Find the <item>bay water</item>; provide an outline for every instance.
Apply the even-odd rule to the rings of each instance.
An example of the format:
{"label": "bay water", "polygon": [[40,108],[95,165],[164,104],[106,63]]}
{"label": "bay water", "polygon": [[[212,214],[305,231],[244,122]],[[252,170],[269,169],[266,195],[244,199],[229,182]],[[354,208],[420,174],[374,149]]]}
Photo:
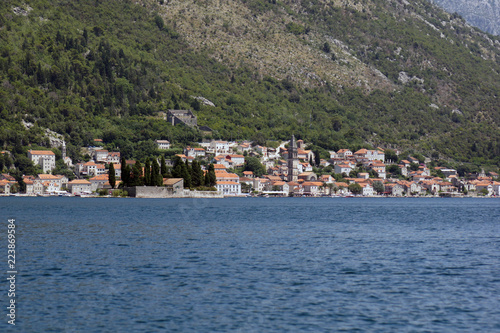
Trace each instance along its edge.
{"label": "bay water", "polygon": [[[223,199],[154,199],[26,198],[0,197],[1,243],[5,281],[2,294],[3,319],[0,323],[1,331],[42,332],[335,332],[500,332],[500,199],[378,198],[245,198]],[[7,219],[16,220],[16,327],[7,324]]]}

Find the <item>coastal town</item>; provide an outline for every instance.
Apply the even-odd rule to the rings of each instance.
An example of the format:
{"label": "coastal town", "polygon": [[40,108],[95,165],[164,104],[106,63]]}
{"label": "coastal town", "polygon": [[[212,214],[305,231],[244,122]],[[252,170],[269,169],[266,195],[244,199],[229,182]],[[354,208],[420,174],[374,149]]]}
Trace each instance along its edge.
{"label": "coastal town", "polygon": [[[158,183],[153,186],[141,186],[139,190],[127,188],[131,193],[122,190],[122,165],[124,160],[130,173],[136,161],[123,159],[119,151],[109,151],[102,148],[102,139],[94,139],[95,145],[85,149],[90,160],[74,163],[66,154],[65,142],[61,143],[62,160],[73,172],[73,176],[52,174],[56,166],[56,154],[51,150],[29,150],[27,156],[34,165],[44,171],[36,176],[23,174],[22,183],[7,172],[0,174],[0,195],[52,196],[81,196],[112,195],[117,193],[139,197],[235,197],[242,196],[319,197],[323,196],[342,197],[361,196],[365,197],[382,196],[400,197],[433,196],[458,197],[467,196],[478,196],[489,197],[500,196],[500,176],[494,172],[461,175],[454,169],[429,165],[433,163],[429,158],[419,159],[412,156],[398,156],[398,161],[389,160],[383,148],[329,151],[329,159],[320,158],[301,140],[296,140],[293,135],[289,141],[283,141],[276,147],[266,147],[248,141],[238,142],[215,140],[200,142],[184,147],[183,154],[176,154],[169,159],[164,160],[165,166],[171,170],[176,160],[190,166],[195,162],[206,176],[211,166],[215,175],[215,185],[208,191],[198,191],[193,186],[187,187],[183,177],[162,177],[162,185]],[[158,152],[167,151],[172,148],[169,140],[155,140]],[[142,166],[142,173],[149,172]],[[5,156],[9,151],[1,151]],[[109,172],[113,172],[111,181]],[[156,162],[160,164],[159,157]]]}

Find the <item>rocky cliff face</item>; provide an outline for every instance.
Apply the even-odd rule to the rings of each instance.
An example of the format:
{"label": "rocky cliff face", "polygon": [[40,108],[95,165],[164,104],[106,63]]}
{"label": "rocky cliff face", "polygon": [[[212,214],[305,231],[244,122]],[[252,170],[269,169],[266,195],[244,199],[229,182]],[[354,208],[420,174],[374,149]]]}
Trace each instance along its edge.
{"label": "rocky cliff face", "polygon": [[432,0],[433,2],[442,7],[449,12],[452,13],[456,12],[465,18],[470,24],[494,35],[500,35],[500,0]]}

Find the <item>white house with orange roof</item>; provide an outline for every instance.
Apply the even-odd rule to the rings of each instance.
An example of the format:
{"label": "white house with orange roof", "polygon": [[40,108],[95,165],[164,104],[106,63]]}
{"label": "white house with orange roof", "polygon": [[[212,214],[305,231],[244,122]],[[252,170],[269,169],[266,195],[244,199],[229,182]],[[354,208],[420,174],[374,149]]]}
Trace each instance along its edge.
{"label": "white house with orange roof", "polygon": [[187,159],[187,156],[183,154],[177,154],[174,156],[177,156],[181,158],[182,162],[183,162],[185,163]]}
{"label": "white house with orange roof", "polygon": [[368,183],[359,183],[359,184],[362,188],[362,195],[365,196],[373,196],[374,192],[374,190],[372,186]]}
{"label": "white house with orange roof", "polygon": [[241,185],[239,182],[229,181],[217,181],[216,186],[216,188],[218,192],[223,194],[224,195],[231,195],[235,196],[237,195],[241,195]]}
{"label": "white house with orange roof", "polygon": [[353,152],[348,149],[340,149],[337,153],[338,157],[341,158],[347,158],[351,156],[353,156]]}
{"label": "white house with orange roof", "polygon": [[488,193],[487,195],[490,196],[493,194],[493,182],[487,181],[477,181],[476,183],[475,181],[476,191],[478,193],[484,190],[485,189],[486,189]]}
{"label": "white house with orange roof", "polygon": [[91,178],[89,180],[91,184],[91,191],[95,191],[101,188],[104,188],[106,183],[108,183],[109,186],[109,179],[107,174],[101,174],[103,175],[98,175]]}
{"label": "white house with orange roof", "polygon": [[371,170],[375,171],[378,175],[379,178],[386,179],[386,167],[383,162],[380,162],[376,163],[372,163],[370,167]]}
{"label": "white house with orange roof", "polygon": [[285,181],[275,181],[269,182],[266,184],[264,193],[276,195],[286,196],[288,195],[290,191],[289,186]]}
{"label": "white house with orange roof", "polygon": [[107,162],[108,156],[108,150],[98,149],[94,151],[94,161],[97,162]]}
{"label": "white house with orange roof", "polygon": [[369,173],[358,173],[358,177],[364,179],[368,179],[369,177]]}
{"label": "white house with orange roof", "polygon": [[216,179],[218,181],[233,181],[239,183],[239,176],[236,174],[232,173],[228,173],[228,172],[224,170],[225,171],[215,171]]}
{"label": "white house with orange roof", "polygon": [[401,159],[400,164],[408,168],[409,166],[410,168],[411,162],[407,160],[406,160],[402,160]]}
{"label": "white house with orange roof", "polygon": [[10,190],[12,185],[11,181],[10,181],[3,179],[1,180],[0,181],[0,194],[10,194]]}
{"label": "white house with orange roof", "polygon": [[82,171],[79,173],[90,176],[94,176],[104,174],[106,173],[105,165],[103,164],[97,164],[92,161],[91,161],[84,163],[81,169]]}
{"label": "white house with orange roof", "polygon": [[39,165],[42,169],[44,173],[47,173],[56,168],[55,159],[55,153],[51,151],[43,150],[29,150],[28,153],[28,157],[35,165]]}
{"label": "white house with orange roof", "polygon": [[60,175],[43,174],[39,174],[33,181],[34,191],[41,194],[45,192],[52,192],[61,190],[68,182],[68,178],[64,176]]}
{"label": "white house with orange roof", "polygon": [[407,195],[411,195],[417,193],[418,195],[421,191],[421,186],[415,182],[405,181],[397,181],[396,183],[402,186]]}
{"label": "white house with orange roof", "polygon": [[430,169],[424,165],[420,165],[422,166],[419,166],[419,171],[422,171],[422,175],[426,176],[430,176]]}
{"label": "white house with orange roof", "polygon": [[226,156],[226,160],[228,160],[232,162],[233,166],[240,166],[244,164],[245,162],[245,158],[243,155],[235,154],[231,154]]}
{"label": "white house with orange roof", "polygon": [[214,164],[214,171],[224,171],[228,168],[223,164]]}
{"label": "white house with orange roof", "polygon": [[251,143],[246,142],[242,142],[244,143],[241,143],[236,146],[236,150],[237,150],[243,153],[244,151],[249,152],[251,149],[252,148]]}
{"label": "white house with orange roof", "polygon": [[310,150],[306,150],[299,148],[297,150],[297,157],[299,160],[303,160],[308,161],[311,159],[314,159],[314,153]]}
{"label": "white house with orange roof", "polygon": [[253,187],[256,191],[260,192],[264,191],[265,188],[268,183],[272,183],[271,182],[269,179],[265,178],[254,178],[253,181]]}
{"label": "white house with orange roof", "polygon": [[219,154],[227,154],[231,152],[231,149],[229,143],[226,141],[217,141],[215,140],[211,142],[210,143],[208,150],[210,153]]}
{"label": "white house with orange roof", "polygon": [[34,181],[32,178],[24,177],[23,176],[23,180],[26,186],[26,188],[25,193],[29,195],[35,194],[34,189]]}
{"label": "white house with orange roof", "polygon": [[155,144],[156,143],[159,150],[166,150],[170,149],[171,145],[169,141],[167,140],[155,140]]}
{"label": "white house with orange roof", "polygon": [[324,183],[316,181],[306,181],[301,184],[303,188],[303,190],[302,194],[305,195],[317,196],[321,194],[321,191],[324,187]]}
{"label": "white house with orange roof", "polygon": [[327,175],[321,175],[319,178],[319,180],[325,183],[333,183],[335,181],[333,177],[331,175],[325,174]]}
{"label": "white house with orange roof", "polygon": [[219,156],[215,156],[213,161],[214,161],[215,164],[223,165],[227,168],[231,167],[232,162],[231,164],[226,158],[225,155],[217,155]]}
{"label": "white house with orange roof", "polygon": [[402,175],[406,177],[408,176],[408,166],[404,163],[402,163],[397,166],[400,168],[401,174]]}
{"label": "white house with orange roof", "polygon": [[297,167],[298,173],[309,172],[313,171],[313,169],[311,165],[307,162],[301,162],[297,164]]}
{"label": "white house with orange roof", "polygon": [[108,164],[111,163],[117,164],[121,162],[120,159],[120,152],[109,152],[107,156],[107,160],[106,161]]}
{"label": "white house with orange roof", "polygon": [[69,182],[68,185],[68,190],[73,194],[77,194],[90,193],[92,192],[91,187],[92,185],[90,181],[83,179],[76,179],[74,180]]}
{"label": "white house with orange roof", "polygon": [[115,177],[121,179],[121,164],[119,163],[117,164],[113,164],[113,166],[115,170]]}
{"label": "white house with orange roof", "polygon": [[254,178],[254,174],[253,171],[243,171],[243,175],[248,178]]}
{"label": "white house with orange roof", "polygon": [[385,185],[384,183],[385,194],[391,195],[394,196],[403,196],[404,190],[403,186],[399,184],[395,183],[386,183]]}
{"label": "white house with orange roof", "polygon": [[254,150],[258,153],[262,155],[266,158],[268,157],[268,148],[264,146],[263,146],[258,145],[254,147]]}
{"label": "white house with orange roof", "polygon": [[334,172],[337,174],[341,174],[345,173],[347,176],[353,169],[353,168],[347,164],[338,164],[334,166]]}
{"label": "white house with orange roof", "polygon": [[206,156],[206,152],[204,148],[195,147],[191,147],[189,146],[184,149],[185,156],[186,154],[188,157],[192,157],[196,158],[199,157],[204,157]]}
{"label": "white house with orange roof", "polygon": [[497,181],[493,182],[492,187],[493,195],[498,196],[500,196],[500,182],[495,182]]}

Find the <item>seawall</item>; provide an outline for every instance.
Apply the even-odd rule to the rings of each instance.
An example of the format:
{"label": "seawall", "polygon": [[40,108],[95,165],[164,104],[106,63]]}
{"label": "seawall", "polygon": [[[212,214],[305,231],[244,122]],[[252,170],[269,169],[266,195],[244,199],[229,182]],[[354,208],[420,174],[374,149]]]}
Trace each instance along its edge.
{"label": "seawall", "polygon": [[125,189],[131,197],[142,198],[223,198],[223,194],[213,191],[192,191],[184,189],[184,190],[174,190],[169,187],[143,186],[138,186],[134,187],[126,187]]}

